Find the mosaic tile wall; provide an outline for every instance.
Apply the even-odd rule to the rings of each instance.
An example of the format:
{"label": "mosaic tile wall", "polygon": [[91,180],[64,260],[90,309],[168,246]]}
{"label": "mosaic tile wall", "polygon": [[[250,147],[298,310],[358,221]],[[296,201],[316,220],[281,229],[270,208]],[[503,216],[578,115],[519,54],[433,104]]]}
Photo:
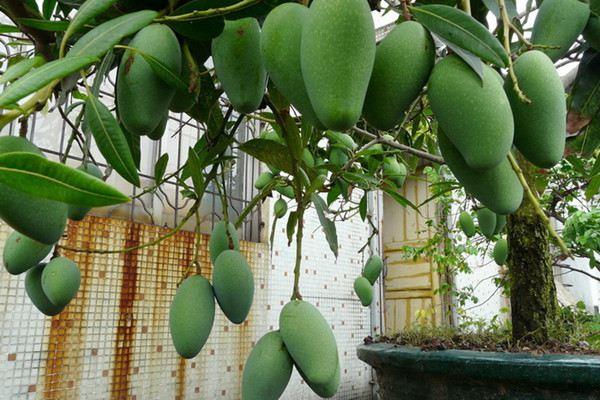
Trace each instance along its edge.
{"label": "mosaic tile wall", "polygon": [[[186,361],[179,358],[172,347],[168,331],[168,309],[178,281],[193,256],[194,233],[180,232],[159,246],[134,253],[105,255],[63,252],[80,266],[82,274],[81,291],[61,315],[47,319],[31,305],[24,291],[24,276],[15,277],[0,271],[0,399],[239,399],[241,377],[245,360],[254,343],[266,332],[276,329],[279,311],[290,296],[293,248],[287,248],[283,233],[277,231],[272,257],[266,244],[244,242],[241,246],[253,269],[256,288],[255,302],[247,322],[241,326],[233,325],[218,311],[211,337],[202,352],[195,359]],[[342,386],[336,399],[371,399],[371,371],[355,357],[355,348],[370,331],[370,313],[352,296],[352,283],[363,262],[355,252],[368,235],[364,224],[346,222],[340,231],[340,256],[337,263],[326,247],[315,215],[309,213],[306,220],[307,228],[305,271],[302,280],[305,299],[315,303],[331,323],[339,344],[342,367]],[[164,233],[165,229],[122,220],[89,217],[82,222],[70,224],[65,244],[79,248],[118,249],[146,242]],[[283,398],[288,399],[317,399],[296,374]],[[208,236],[202,236],[200,253],[203,274],[210,276],[211,270],[207,249]],[[11,229],[0,224],[0,250]]]}

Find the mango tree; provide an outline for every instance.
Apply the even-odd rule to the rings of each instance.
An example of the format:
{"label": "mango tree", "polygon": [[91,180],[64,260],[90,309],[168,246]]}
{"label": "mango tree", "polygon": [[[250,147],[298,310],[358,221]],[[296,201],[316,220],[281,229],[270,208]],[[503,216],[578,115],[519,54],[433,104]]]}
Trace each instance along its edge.
{"label": "mango tree", "polygon": [[[368,192],[382,191],[405,207],[420,208],[398,193],[406,180],[422,165],[447,166],[454,177],[444,183],[444,192],[464,189],[477,210],[479,229],[495,244],[494,260],[508,264],[514,337],[544,341],[557,308],[552,269],[554,252],[569,258],[573,250],[593,257],[595,250],[578,240],[562,241],[549,219],[568,195],[552,185],[553,167],[564,162],[578,165],[581,189],[591,198],[598,193],[600,162],[593,162],[599,140],[600,30],[598,1],[546,0],[537,7],[530,2],[519,13],[513,0],[454,1],[442,0],[419,4],[357,0],[225,0],[86,0],[0,0],[0,10],[14,23],[0,26],[5,37],[23,50],[5,60],[0,97],[0,127],[18,122],[22,136],[0,136],[0,217],[16,231],[5,246],[4,263],[10,274],[26,273],[26,290],[34,305],[47,315],[57,315],[78,292],[79,270],[59,254],[63,250],[108,254],[132,252],[161,243],[198,215],[207,187],[217,187],[224,205],[223,220],[215,226],[209,245],[213,274],[211,281],[202,276],[198,256],[184,271],[168,317],[176,352],[187,359],[198,355],[210,334],[217,304],[234,324],[243,323],[252,305],[254,290],[253,274],[239,249],[238,229],[247,215],[269,197],[275,197],[274,221],[286,217],[287,237],[297,245],[291,299],[281,312],[279,331],[266,334],[253,349],[244,370],[243,399],[276,399],[284,392],[294,365],[317,395],[331,398],[340,384],[340,364],[334,335],[320,312],[302,297],[300,281],[305,211],[314,207],[332,252],[339,253],[335,222],[357,215],[373,226],[368,210]],[[165,175],[166,153],[158,160],[154,185],[141,188],[143,193],[156,193],[168,179],[176,179],[194,205],[173,230],[159,238],[128,249],[71,249],[58,243],[68,219],[81,220],[91,208],[123,203],[132,200],[104,182],[111,172],[139,188],[140,140],[161,140],[170,112],[184,113],[202,126],[204,134],[188,151],[187,161],[179,170]],[[255,181],[259,193],[235,220],[229,217],[224,175],[235,161],[229,150],[234,148],[263,162],[270,169]],[[40,150],[25,139],[29,119],[45,107],[58,110],[72,130],[62,162],[48,161]],[[370,304],[384,261],[372,254],[354,288],[365,306]],[[398,22],[377,46],[372,11],[383,8],[398,13]],[[267,127],[260,136],[239,144],[234,133],[245,120],[260,120]],[[580,63],[577,78],[567,97],[556,66]],[[65,166],[72,146],[80,146],[84,156],[80,168]],[[88,149],[93,140],[111,168],[99,170]],[[468,211],[462,212],[460,222],[468,237],[477,230]],[[108,108],[106,87],[115,100],[116,109]],[[558,202],[547,201],[549,190],[557,191]],[[582,224],[568,224],[576,238]],[[63,104],[68,95],[75,100],[71,107]],[[54,249],[53,258],[48,264],[41,263]],[[524,28],[534,20],[531,36]]]}

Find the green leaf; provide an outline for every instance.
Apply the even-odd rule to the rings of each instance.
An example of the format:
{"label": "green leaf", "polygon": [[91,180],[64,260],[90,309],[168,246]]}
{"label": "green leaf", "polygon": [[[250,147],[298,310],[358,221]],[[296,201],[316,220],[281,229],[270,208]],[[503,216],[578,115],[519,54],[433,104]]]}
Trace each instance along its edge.
{"label": "green leaf", "polygon": [[488,30],[485,26],[466,13],[455,8],[444,5],[426,5],[418,7],[409,7],[418,22],[425,26],[430,31],[438,36],[479,57],[484,60],[500,67],[505,67],[508,63],[508,57],[502,45]]}
{"label": "green leaf", "polygon": [[281,144],[271,140],[261,139],[253,139],[241,145],[240,144],[240,149],[244,152],[263,162],[268,165],[276,168],[288,173],[293,173],[293,166],[291,156],[287,147]]}
{"label": "green leaf", "polygon": [[116,172],[129,182],[139,187],[140,181],[134,159],[129,147],[126,137],[115,118],[107,107],[94,96],[88,92],[88,99],[86,103],[85,113],[86,121],[98,147],[101,153],[109,164],[113,167]]}
{"label": "green leaf", "polygon": [[595,176],[590,180],[588,187],[586,188],[585,195],[587,200],[590,200],[600,192],[600,174]]}
{"label": "green leaf", "polygon": [[591,50],[587,50],[584,54],[580,63],[576,79],[571,92],[570,110],[575,111],[582,117],[594,117],[600,110],[600,54]]}
{"label": "green leaf", "polygon": [[43,17],[49,20],[52,16],[53,13],[56,8],[57,2],[57,0],[44,0],[42,8]]}
{"label": "green leaf", "polygon": [[81,56],[91,56],[100,57],[106,53],[119,43],[122,39],[135,33],[151,23],[151,22],[159,14],[153,11],[146,10],[124,15],[106,22],[93,29],[80,38],[72,47],[66,57]]}
{"label": "green leaf", "polygon": [[0,84],[4,84],[8,82],[11,82],[21,77],[26,74],[34,68],[38,67],[46,62],[43,56],[36,56],[32,58],[25,59],[9,67],[5,72],[0,79]]}
{"label": "green leaf", "polygon": [[337,259],[338,255],[338,241],[336,228],[334,222],[330,220],[325,216],[325,212],[328,211],[327,205],[323,199],[317,194],[313,194],[311,197],[321,224],[324,230],[325,236],[331,250]]}
{"label": "green leaf", "polygon": [[155,165],[154,170],[154,178],[155,182],[161,182],[165,174],[169,159],[169,157],[168,153],[165,153],[158,159]]}
{"label": "green leaf", "polygon": [[26,18],[20,18],[16,20],[22,25],[40,30],[54,32],[63,32],[68,28],[69,24],[67,21],[50,21],[42,19]]}
{"label": "green leaf", "polygon": [[111,7],[118,0],[87,0],[79,9],[77,13],[70,23],[66,32],[62,40],[65,44],[71,36],[78,31],[97,16],[103,13]]}
{"label": "green leaf", "polygon": [[288,245],[290,245],[293,239],[293,237],[297,224],[298,220],[298,216],[297,211],[292,211],[294,212],[290,212],[286,226],[286,233],[288,241]]}
{"label": "green leaf", "polygon": [[132,155],[137,169],[140,169],[141,159],[141,143],[140,136],[132,134],[125,129],[122,125],[120,125],[121,129],[125,136],[128,144],[129,149]]}
{"label": "green leaf", "polygon": [[453,51],[471,67],[471,68],[480,78],[483,82],[483,63],[480,58],[467,51],[447,40],[438,37],[439,40],[444,43],[447,47]]}
{"label": "green leaf", "polygon": [[[500,20],[501,16],[498,5],[497,0],[482,0],[487,9],[493,13],[496,18]],[[513,0],[506,0],[505,2],[507,14],[511,20],[517,17],[518,13],[515,1]]]}
{"label": "green leaf", "polygon": [[202,165],[198,156],[195,150],[191,146],[188,151],[188,158],[187,162],[188,170],[191,176],[195,191],[197,196],[201,196],[204,189],[204,178],[202,170]]}
{"label": "green leaf", "polygon": [[30,72],[6,88],[0,96],[0,107],[5,107],[16,102],[55,81],[63,78],[98,61],[96,57],[87,57],[75,57],[57,60],[48,63]]}
{"label": "green leaf", "polygon": [[0,34],[11,33],[16,33],[20,32],[20,29],[18,27],[11,25],[4,24],[0,24]]}
{"label": "green leaf", "polygon": [[361,200],[359,204],[359,213],[362,220],[363,221],[365,221],[367,216],[368,208],[368,193],[365,193],[361,199]]}
{"label": "green leaf", "polygon": [[30,153],[15,152],[13,153],[6,153],[0,156],[0,182],[12,188],[34,196],[80,206],[93,207],[99,207],[113,205],[128,202],[129,198],[111,186],[96,178],[84,172],[56,162],[50,161],[42,156]]}
{"label": "green leaf", "polygon": [[166,83],[180,91],[187,92],[188,90],[188,85],[181,79],[180,74],[174,71],[157,58],[151,55],[134,48],[128,48],[136,52],[143,57],[145,61],[149,64],[155,74],[162,80]]}
{"label": "green leaf", "polygon": [[417,206],[403,196],[401,195],[395,190],[388,186],[383,186],[382,188],[384,192],[394,199],[397,203],[404,207],[409,207],[413,209],[419,213],[420,215],[420,212]]}

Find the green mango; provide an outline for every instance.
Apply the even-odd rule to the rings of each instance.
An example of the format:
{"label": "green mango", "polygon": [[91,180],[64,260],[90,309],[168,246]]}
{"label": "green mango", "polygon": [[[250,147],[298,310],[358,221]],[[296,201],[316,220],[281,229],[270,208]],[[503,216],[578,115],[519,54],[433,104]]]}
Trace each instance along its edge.
{"label": "green mango", "polygon": [[289,353],[294,361],[298,370],[302,372],[305,380],[313,385],[322,386],[329,385],[334,378],[339,364],[338,350],[334,335],[328,323],[315,306],[307,302],[299,300],[293,300],[284,306],[279,317],[279,323],[281,336]]}
{"label": "green mango", "polygon": [[337,144],[349,150],[353,150],[357,148],[357,145],[351,135],[344,133],[332,131],[328,131],[327,136]]}
{"label": "green mango", "polygon": [[257,190],[261,190],[265,187],[273,180],[274,176],[271,172],[265,172],[260,174],[256,180],[254,185]]}
{"label": "green mango", "polygon": [[263,139],[267,140],[271,140],[283,145],[287,145],[284,139],[276,132],[272,130],[266,130],[261,133],[260,138]]}
{"label": "green mango", "polygon": [[272,10],[264,21],[261,39],[261,47],[266,69],[272,82],[279,91],[302,115],[304,119],[317,128],[322,126],[316,115],[311,103],[305,86],[301,68],[301,41],[303,27],[309,13],[309,8],[298,3],[285,3]]}
{"label": "green mango", "polygon": [[315,160],[312,154],[309,149],[305,148],[304,147],[302,154],[302,159],[305,165],[310,168],[314,168],[315,166]]}
{"label": "green mango", "polygon": [[290,199],[295,199],[295,194],[294,190],[292,186],[286,185],[288,186],[279,186],[275,187],[275,190],[282,195]]}
{"label": "green mango", "polygon": [[493,257],[495,262],[499,265],[503,265],[506,263],[508,256],[508,244],[506,239],[503,238],[498,240],[494,247],[493,252]]}
{"label": "green mango", "polygon": [[514,123],[510,104],[502,86],[502,81],[498,73],[488,66],[484,65],[483,80],[463,61],[456,54],[445,58],[434,67],[429,82],[428,93],[432,109],[446,135],[457,148],[468,166],[473,169],[488,169],[499,165],[505,158],[513,145]]}
{"label": "green mango", "polygon": [[[237,231],[232,223],[227,223],[224,221],[219,221],[214,227],[209,240],[209,250],[211,262],[214,264],[218,256],[225,250],[238,250],[239,252],[240,246],[239,239]],[[230,245],[230,237],[233,247],[232,249]]]}
{"label": "green mango", "polygon": [[464,187],[467,192],[471,194],[487,207],[498,214],[510,214],[516,211],[520,207],[523,197],[523,188],[518,178],[507,159],[501,162],[498,166],[485,170],[475,170],[470,168],[462,157],[460,153],[440,128],[438,131],[438,142],[442,155],[453,174]]}
{"label": "green mango", "polygon": [[274,213],[275,217],[279,219],[284,217],[286,214],[288,210],[287,202],[284,200],[280,198],[275,202],[274,209]]}
{"label": "green mango", "polygon": [[[91,209],[92,208],[72,205],[68,205],[68,218],[75,221],[82,221]],[[102,171],[98,167],[92,163],[87,163],[79,166],[77,169],[81,170],[97,178],[102,179],[103,175]]]}
{"label": "green mango", "polygon": [[384,158],[383,167],[383,173],[385,178],[393,181],[398,187],[402,187],[405,181],[407,175],[407,171],[406,167],[403,163],[399,163],[395,156],[389,156]]}
{"label": "green mango", "polygon": [[265,92],[267,81],[267,76],[260,48],[260,27],[257,20],[253,18],[245,18],[233,21],[225,21],[224,31],[212,41],[212,55],[216,73],[229,100],[236,111],[247,114],[255,111],[260,107]]}
{"label": "green mango", "polygon": [[380,130],[389,130],[399,123],[403,118],[405,112],[417,97],[427,82],[434,64],[435,56],[435,46],[432,38],[428,31],[418,22],[406,21],[396,26],[377,46],[375,62],[368,89],[363,110],[364,116],[368,123]]}
{"label": "green mango", "polygon": [[146,135],[149,139],[157,141],[162,139],[166,130],[169,120],[169,113],[167,112],[157,127],[151,132]]}
{"label": "green mango", "polygon": [[[34,240],[48,245],[57,243],[64,231],[67,219],[67,205],[60,202],[39,198],[23,193],[3,184],[0,184],[0,191],[2,199],[0,203],[0,218],[17,231]],[[42,152],[34,145],[24,138],[13,136],[1,136],[0,141],[0,155],[12,152],[23,152],[32,153],[43,156]]]}
{"label": "green mango", "polygon": [[13,275],[18,275],[36,266],[45,258],[49,255],[53,248],[53,245],[47,245],[36,241],[16,231],[9,235],[5,243],[3,251],[3,262],[4,266],[9,273]]}
{"label": "green mango", "polygon": [[583,36],[587,43],[596,51],[600,52],[600,17],[594,15],[590,15],[586,28],[583,32]]}
{"label": "green mango", "polygon": [[214,263],[213,276],[212,282],[215,296],[221,309],[230,321],[236,324],[240,324],[245,321],[252,305],[254,294],[254,285],[253,274],[247,261],[243,255],[237,250],[225,250],[219,255]]}
{"label": "green mango", "polygon": [[367,278],[361,276],[355,279],[354,286],[354,290],[356,294],[360,300],[362,305],[366,307],[372,303],[373,297],[373,286]]}
{"label": "green mango", "polygon": [[376,255],[372,255],[367,261],[364,267],[362,274],[372,285],[376,282],[380,275],[383,268],[383,261],[380,256]]}
{"label": "green mango", "polygon": [[42,274],[41,279],[42,288],[47,298],[55,305],[59,307],[65,307],[76,295],[79,289],[81,281],[81,275],[78,266],[74,262],[67,258],[63,257],[59,257],[51,260],[45,267]]}
{"label": "green mango", "polygon": [[512,80],[508,77],[505,83],[505,89],[512,107],[515,124],[514,144],[525,157],[536,166],[543,168],[550,168],[559,162],[563,157],[566,139],[566,128],[567,112],[565,91],[560,77],[550,58],[540,51],[534,50],[523,53],[518,57],[514,64],[514,70],[518,80],[520,88],[531,102],[530,104],[521,101],[515,91]]}
{"label": "green mango", "polygon": [[476,228],[472,217],[470,213],[463,211],[459,216],[458,224],[460,228],[465,235],[470,238],[476,234]]}
{"label": "green mango", "polygon": [[179,355],[187,359],[195,357],[201,350],[207,341],[213,326],[215,314],[215,303],[212,286],[207,279],[199,275],[195,275],[184,280],[177,290],[170,307],[169,318],[169,324],[171,337],[176,350]]}
{"label": "green mango", "polygon": [[301,52],[301,68],[308,94],[318,119],[329,129],[343,131],[351,128],[360,118],[375,59],[376,46],[374,25],[369,5],[365,0],[313,0],[302,31]]}
{"label": "green mango", "polygon": [[498,214],[497,215],[497,220],[495,230],[494,229],[494,234],[498,234],[502,232],[502,231],[506,225],[507,221],[507,219],[506,215]]}
{"label": "green mango", "polygon": [[[152,68],[139,53],[126,50],[123,56],[118,70],[116,92],[116,102],[120,118],[127,131],[138,136],[152,134],[164,119],[176,90],[157,75]],[[139,31],[130,42],[129,47],[135,48],[146,54],[154,57],[179,75],[181,71],[181,51],[179,43],[173,31],[165,25],[153,24]]]}
{"label": "green mango", "polygon": [[349,161],[349,157],[347,153],[342,149],[338,147],[333,147],[331,150],[329,155],[330,163],[338,168],[343,166]]}
{"label": "green mango", "polygon": [[293,368],[293,361],[284,344],[279,331],[275,331],[265,334],[256,344],[249,356],[244,367],[242,386],[242,400],[278,400],[285,390],[290,380]]}
{"label": "green mango", "polygon": [[589,5],[583,2],[576,0],[544,0],[539,9],[533,27],[531,38],[531,42],[536,45],[542,45],[558,47],[542,49],[554,62],[560,59],[569,49],[583,31],[587,23],[590,14]]}
{"label": "green mango", "polygon": [[47,264],[39,264],[39,265],[28,270],[25,279],[25,289],[28,296],[36,308],[41,312],[47,316],[53,316],[59,314],[64,308],[64,306],[57,306],[50,301],[42,289],[42,274]]}
{"label": "green mango", "polygon": [[339,389],[341,378],[341,374],[340,365],[338,361],[338,365],[334,376],[328,383],[324,384],[317,384],[310,381],[305,377],[301,371],[299,371],[300,374],[311,389],[319,396],[323,398],[329,398],[335,395]]}
{"label": "green mango", "polygon": [[493,237],[497,223],[497,216],[494,212],[487,208],[482,208],[477,211],[477,217],[479,228],[481,232],[486,238],[490,239]]}

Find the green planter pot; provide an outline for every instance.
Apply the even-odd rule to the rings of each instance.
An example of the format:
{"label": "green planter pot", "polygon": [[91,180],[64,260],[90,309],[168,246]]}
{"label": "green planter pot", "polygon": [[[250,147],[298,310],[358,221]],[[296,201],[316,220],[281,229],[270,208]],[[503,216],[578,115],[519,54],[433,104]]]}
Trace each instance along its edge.
{"label": "green planter pot", "polygon": [[481,400],[536,400],[540,399],[573,400],[600,399],[600,356],[547,355],[537,356],[526,353],[503,353],[457,350],[433,351],[422,351],[418,348],[379,343],[359,346],[357,352],[360,359],[376,369],[381,400],[423,400],[427,399],[446,400],[474,399]]}

